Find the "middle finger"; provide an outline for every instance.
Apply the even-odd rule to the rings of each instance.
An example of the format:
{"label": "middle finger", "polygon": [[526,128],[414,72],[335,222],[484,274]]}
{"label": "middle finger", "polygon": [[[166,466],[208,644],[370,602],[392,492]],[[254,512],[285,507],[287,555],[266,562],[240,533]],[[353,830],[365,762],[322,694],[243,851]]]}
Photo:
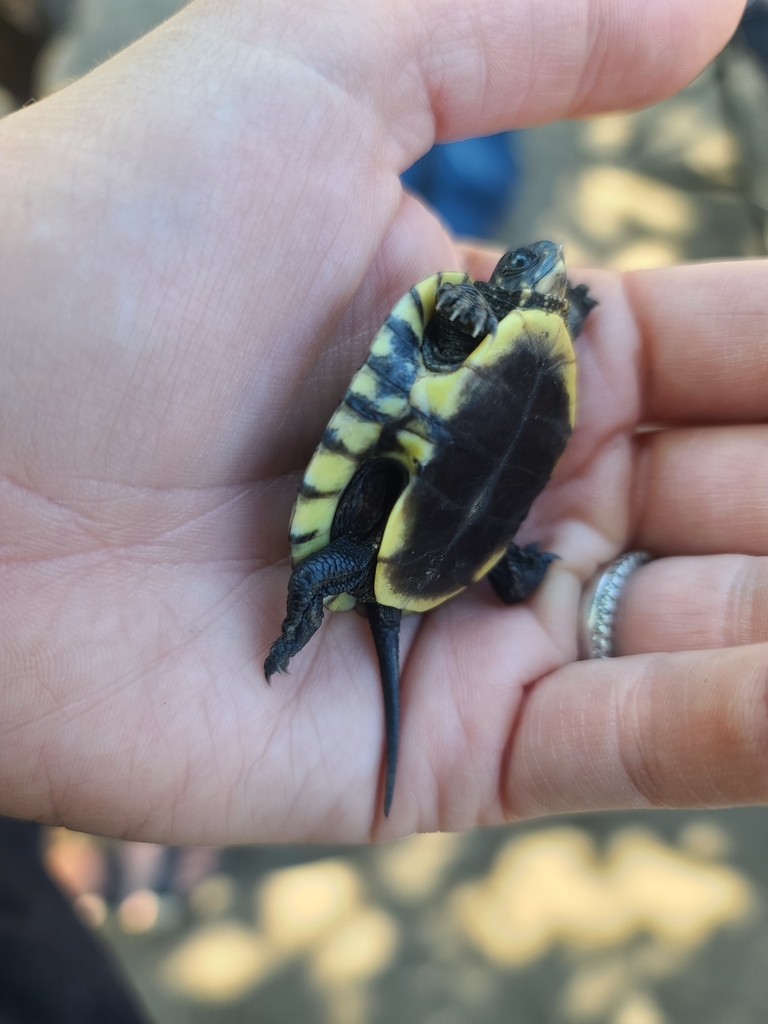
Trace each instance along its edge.
{"label": "middle finger", "polygon": [[686,266],[634,272],[625,275],[624,284],[642,336],[645,367],[642,416],[646,422],[747,422],[764,420],[768,406],[768,365],[766,341],[768,337],[768,260],[754,260]]}
{"label": "middle finger", "polygon": [[635,525],[632,546],[646,548],[658,555],[737,553],[753,555],[768,554],[768,425],[668,429],[637,435],[635,483],[632,504],[632,521]]}

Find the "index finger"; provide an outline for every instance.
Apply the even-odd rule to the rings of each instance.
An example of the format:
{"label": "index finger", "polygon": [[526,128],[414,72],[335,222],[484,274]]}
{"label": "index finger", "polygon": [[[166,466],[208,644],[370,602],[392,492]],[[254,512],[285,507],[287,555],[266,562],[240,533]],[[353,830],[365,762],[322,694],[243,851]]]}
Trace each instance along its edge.
{"label": "index finger", "polygon": [[750,422],[768,419],[768,260],[695,265],[629,273],[625,277],[625,289],[641,334],[644,371],[641,418],[646,422]]}
{"label": "index finger", "polygon": [[550,0],[546,4],[533,0],[475,0],[468,4],[450,0],[426,0],[416,5],[407,1],[377,9],[387,13],[391,46],[386,46],[387,31],[377,30],[375,51],[381,64],[374,80],[381,111],[411,158],[419,154],[420,133],[414,131],[417,104],[432,120],[438,139],[459,138],[607,110],[645,106],[682,88],[710,60],[735,29],[744,7],[744,0],[714,3],[698,0],[596,0]]}

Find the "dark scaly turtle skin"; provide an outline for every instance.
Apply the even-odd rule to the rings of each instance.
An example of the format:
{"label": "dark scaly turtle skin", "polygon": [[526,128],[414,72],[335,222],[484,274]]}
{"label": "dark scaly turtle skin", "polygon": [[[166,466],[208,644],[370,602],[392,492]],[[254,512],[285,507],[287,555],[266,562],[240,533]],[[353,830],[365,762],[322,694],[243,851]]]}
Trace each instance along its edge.
{"label": "dark scaly turtle skin", "polygon": [[487,575],[498,596],[509,604],[525,600],[538,586],[555,555],[514,545],[513,538],[565,449],[575,418],[576,373],[573,343],[594,303],[585,286],[569,287],[560,246],[544,241],[506,253],[487,282],[474,282],[464,273],[440,273],[417,284],[399,301],[373,341],[366,361],[354,376],[305,473],[293,513],[290,532],[293,571],[289,585],[287,617],[265,663],[266,677],[283,670],[321,625],[324,606],[337,611],[359,606],[367,614],[376,646],[383,681],[387,747],[384,811],[388,815],[394,787],[399,719],[398,633],[402,611],[427,611]]}

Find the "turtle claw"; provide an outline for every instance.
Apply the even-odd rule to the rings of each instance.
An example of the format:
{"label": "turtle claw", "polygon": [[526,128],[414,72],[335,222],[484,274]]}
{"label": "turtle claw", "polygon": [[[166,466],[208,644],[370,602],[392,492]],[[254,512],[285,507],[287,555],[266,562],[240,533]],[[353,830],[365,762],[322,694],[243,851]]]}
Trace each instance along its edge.
{"label": "turtle claw", "polygon": [[483,337],[496,331],[498,322],[485,299],[474,286],[468,283],[461,284],[443,283],[438,290],[435,309],[446,316],[450,322],[455,323],[473,338]]}
{"label": "turtle claw", "polygon": [[271,677],[276,674],[286,674],[289,661],[289,657],[280,654],[279,648],[283,646],[282,637],[272,645],[270,652],[264,664],[264,673],[267,684],[271,686]]}

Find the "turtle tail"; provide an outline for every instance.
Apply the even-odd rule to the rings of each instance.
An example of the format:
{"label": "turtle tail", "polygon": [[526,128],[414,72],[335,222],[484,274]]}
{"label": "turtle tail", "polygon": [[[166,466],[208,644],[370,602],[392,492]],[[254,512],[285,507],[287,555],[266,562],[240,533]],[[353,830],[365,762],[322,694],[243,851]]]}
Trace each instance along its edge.
{"label": "turtle tail", "polygon": [[399,737],[399,633],[402,610],[373,602],[365,604],[378,658],[382,683],[385,723],[386,757],[384,808],[385,817],[389,815],[395,783]]}

